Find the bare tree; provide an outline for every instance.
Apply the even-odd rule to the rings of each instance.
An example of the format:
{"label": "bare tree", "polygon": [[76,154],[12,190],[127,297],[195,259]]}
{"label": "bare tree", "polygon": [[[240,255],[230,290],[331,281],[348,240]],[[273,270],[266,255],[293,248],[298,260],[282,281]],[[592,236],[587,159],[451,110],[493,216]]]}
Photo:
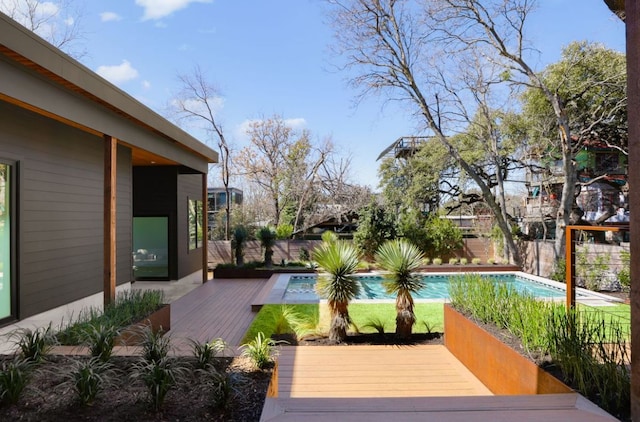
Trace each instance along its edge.
{"label": "bare tree", "polygon": [[[503,195],[496,197],[491,189],[499,183],[499,175],[506,170],[502,158],[506,155],[491,148],[481,159],[489,159],[493,174],[484,174],[483,165],[474,165],[477,159],[465,153],[458,137],[473,131],[473,123],[482,112],[483,104],[492,88],[500,82],[494,73],[484,75],[476,70],[491,65],[496,54],[486,48],[470,49],[447,50],[446,45],[454,45],[455,34],[443,34],[437,25],[440,15],[431,18],[430,13],[442,14],[442,10],[426,10],[430,2],[393,0],[334,0],[337,45],[340,53],[347,58],[346,68],[357,68],[357,75],[352,78],[353,85],[361,89],[361,95],[385,93],[389,99],[405,102],[415,111],[415,116],[425,129],[433,133],[454,159],[465,175],[471,178],[481,192],[482,197],[492,211],[505,239],[507,258],[520,263],[509,222],[506,218]],[[484,140],[487,144],[497,146],[496,140]],[[487,103],[484,110],[492,110]]]}
{"label": "bare tree", "polygon": [[299,228],[304,218],[304,213],[314,197],[314,190],[318,180],[318,174],[323,164],[333,152],[333,145],[329,138],[317,146],[311,142],[310,132],[306,130],[296,131],[280,116],[276,115],[267,119],[260,119],[252,122],[247,132],[250,138],[250,145],[239,152],[237,162],[241,175],[267,192],[271,199],[272,218],[271,223],[277,225],[283,223],[282,216],[284,210],[293,213],[292,220],[295,229]]}
{"label": "bare tree", "polygon": [[79,59],[87,53],[83,48],[78,48],[77,43],[83,36],[82,22],[83,8],[74,0],[43,1],[37,0],[0,0],[0,12],[4,13],[14,20],[73,57]]}
{"label": "bare tree", "polygon": [[221,170],[221,177],[225,192],[225,240],[230,240],[231,202],[230,187],[230,148],[224,134],[223,128],[216,116],[221,100],[219,90],[211,83],[207,79],[201,68],[197,66],[188,74],[179,74],[178,78],[182,85],[181,91],[172,99],[171,104],[179,120],[185,120],[202,123],[204,128],[211,137],[215,139],[220,152]]}

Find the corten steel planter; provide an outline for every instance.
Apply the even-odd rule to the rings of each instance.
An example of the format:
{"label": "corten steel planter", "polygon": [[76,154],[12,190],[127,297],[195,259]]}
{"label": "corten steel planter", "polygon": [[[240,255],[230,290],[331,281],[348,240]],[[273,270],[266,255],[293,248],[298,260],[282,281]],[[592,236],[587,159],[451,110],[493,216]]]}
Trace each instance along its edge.
{"label": "corten steel planter", "polygon": [[444,305],[444,333],[445,345],[454,356],[461,362],[490,390],[497,395],[527,395],[573,393],[572,389],[528,359],[517,352],[453,308],[448,304]]}
{"label": "corten steel planter", "polygon": [[170,320],[171,320],[170,304],[166,304],[150,315],[143,321],[141,321],[125,329],[121,333],[116,339],[116,345],[128,346],[135,345],[138,343],[141,330],[150,326],[154,332],[162,331],[166,332],[170,330],[171,326]]}

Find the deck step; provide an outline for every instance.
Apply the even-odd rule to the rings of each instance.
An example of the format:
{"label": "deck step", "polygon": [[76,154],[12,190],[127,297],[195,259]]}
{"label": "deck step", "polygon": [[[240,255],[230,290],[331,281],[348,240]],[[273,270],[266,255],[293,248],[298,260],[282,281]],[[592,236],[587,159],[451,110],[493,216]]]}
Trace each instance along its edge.
{"label": "deck step", "polygon": [[405,421],[455,422],[478,421],[507,422],[552,421],[561,420],[565,422],[609,422],[617,420],[577,393],[566,394],[527,396],[495,396],[449,397],[383,398],[378,397],[362,398],[295,398],[283,399],[267,398],[262,413],[261,422],[303,421],[307,422],[326,421],[362,421],[371,422],[392,420],[398,422]]}
{"label": "deck step", "polygon": [[251,312],[258,312],[267,301],[267,299],[272,291],[273,287],[278,280],[279,274],[273,274],[268,280],[265,284],[261,291],[254,297],[251,303]]}

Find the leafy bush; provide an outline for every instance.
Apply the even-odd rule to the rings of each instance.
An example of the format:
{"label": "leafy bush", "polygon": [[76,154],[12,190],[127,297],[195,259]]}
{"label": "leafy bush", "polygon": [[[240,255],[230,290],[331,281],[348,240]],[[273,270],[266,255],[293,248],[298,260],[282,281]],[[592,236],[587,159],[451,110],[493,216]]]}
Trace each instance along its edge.
{"label": "leafy bush", "polygon": [[275,230],[276,238],[281,240],[290,239],[293,233],[294,229],[293,225],[284,223],[278,225]]}
{"label": "leafy bush", "polygon": [[459,262],[460,262],[461,265],[467,265],[468,263],[468,259],[466,258],[460,258]]}
{"label": "leafy bush", "polygon": [[433,262],[434,265],[442,265],[442,261],[443,262],[441,258],[434,258],[432,262]]}
{"label": "leafy bush", "polygon": [[479,258],[473,258],[471,262],[475,265],[479,265],[481,263],[481,259]]}
{"label": "leafy bush", "polygon": [[426,248],[423,250],[430,255],[439,255],[443,256],[447,255],[463,246],[463,241],[462,232],[458,226],[448,219],[442,218],[436,215],[428,217],[425,223],[425,236]]}
{"label": "leafy bush", "polygon": [[169,336],[165,336],[163,330],[153,330],[152,327],[146,326],[141,328],[137,334],[142,350],[142,356],[145,361],[150,362],[158,362],[166,358],[170,349],[170,340]]}
{"label": "leafy bush", "polygon": [[456,258],[450,258],[449,260],[449,264],[451,265],[455,265],[458,264],[458,259]]}
{"label": "leafy bush", "polygon": [[630,274],[630,250],[621,250],[620,253],[621,267],[618,273],[618,280],[623,288],[629,288],[631,283]]}
{"label": "leafy bush", "polygon": [[387,240],[396,238],[398,233],[396,225],[396,216],[388,212],[382,207],[374,203],[371,203],[359,212],[359,221],[357,230],[354,234],[353,241],[355,246],[361,251],[365,258],[371,260],[379,246]]}

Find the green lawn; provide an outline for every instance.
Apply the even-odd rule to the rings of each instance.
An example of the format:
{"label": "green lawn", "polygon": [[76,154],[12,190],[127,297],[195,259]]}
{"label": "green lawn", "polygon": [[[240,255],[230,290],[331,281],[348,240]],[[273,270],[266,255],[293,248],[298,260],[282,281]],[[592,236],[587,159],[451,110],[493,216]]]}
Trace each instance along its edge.
{"label": "green lawn", "polygon": [[[326,308],[322,311],[319,304],[306,304],[304,305],[264,305],[256,317],[245,335],[243,343],[255,338],[258,332],[262,332],[268,337],[273,334],[295,331],[300,333],[327,332],[329,321]],[[376,304],[366,304],[358,303],[349,305],[349,313],[354,324],[354,328],[363,333],[369,333],[376,332],[375,325],[379,325],[378,321],[383,324],[385,332],[395,332],[395,307],[394,303]],[[417,321],[413,332],[443,332],[443,303],[419,303],[414,306]],[[293,325],[295,329],[290,328]]]}

